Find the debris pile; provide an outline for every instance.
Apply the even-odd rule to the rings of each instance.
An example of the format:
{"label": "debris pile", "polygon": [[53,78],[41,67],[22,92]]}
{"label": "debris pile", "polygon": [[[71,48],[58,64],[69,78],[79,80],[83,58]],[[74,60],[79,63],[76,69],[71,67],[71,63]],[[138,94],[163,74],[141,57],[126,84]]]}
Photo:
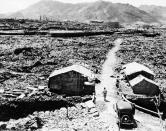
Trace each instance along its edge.
{"label": "debris pile", "polygon": [[14,91],[9,93],[9,92],[5,90],[1,95],[0,100],[0,120],[3,121],[10,120],[8,119],[12,118],[16,119],[21,117],[25,117],[29,114],[31,114],[36,111],[42,111],[53,110],[58,109],[62,107],[73,106],[75,106],[75,103],[82,102],[92,99],[91,98],[90,96],[86,96],[82,97],[81,96],[65,97],[49,92],[49,91],[47,88],[43,90],[39,90],[31,89],[31,91],[27,92],[28,90],[25,91],[21,90],[12,90]]}
{"label": "debris pile", "polygon": [[0,122],[0,128],[5,130],[13,130],[11,129],[20,130],[29,130],[27,129],[34,130],[49,130],[53,129],[70,130],[81,130],[85,129],[90,130],[96,129],[97,130],[104,130],[108,129],[108,124],[104,122],[101,121],[99,114],[95,116],[95,112],[97,112],[97,110],[100,112],[102,112],[98,106],[92,108],[90,112],[88,112],[87,107],[88,106],[83,107],[82,104],[86,105],[84,104],[86,103],[79,103],[81,104],[76,104],[76,106],[74,107],[69,107],[68,110],[68,116],[67,113],[67,108],[53,109],[55,110],[47,111],[43,111],[35,112],[29,115],[25,118],[20,118],[16,120],[12,119],[11,119],[7,122]]}

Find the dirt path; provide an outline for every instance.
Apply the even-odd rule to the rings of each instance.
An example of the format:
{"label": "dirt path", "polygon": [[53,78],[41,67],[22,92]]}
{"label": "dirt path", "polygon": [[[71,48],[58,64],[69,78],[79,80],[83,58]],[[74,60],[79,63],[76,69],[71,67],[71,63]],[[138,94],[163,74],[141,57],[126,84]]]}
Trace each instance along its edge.
{"label": "dirt path", "polygon": [[101,84],[99,85],[97,85],[96,90],[97,95],[101,95],[104,87],[106,87],[108,92],[108,96],[109,95],[115,94],[115,87],[114,89],[116,80],[117,79],[109,77],[112,76],[114,73],[114,67],[116,66],[117,62],[118,62],[116,56],[116,52],[119,50],[120,46],[121,42],[122,44],[122,39],[118,39],[114,41],[115,45],[116,46],[112,49],[111,49],[107,55],[105,63],[103,64],[101,78]]}
{"label": "dirt path", "polygon": [[96,90],[97,97],[97,101],[103,101],[102,91],[105,86],[108,92],[107,97],[107,102],[105,102],[106,108],[101,114],[100,112],[100,117],[104,122],[108,123],[110,131],[118,131],[118,127],[116,123],[116,114],[113,108],[113,106],[117,101],[116,94],[116,90],[115,86],[116,78],[109,77],[112,76],[114,73],[114,67],[115,67],[117,63],[116,52],[119,50],[120,46],[121,42],[122,44],[122,39],[118,39],[114,41],[115,45],[115,46],[112,50],[111,49],[107,55],[107,58],[104,64],[103,63],[103,68],[101,76],[101,84],[97,85]]}
{"label": "dirt path", "polygon": [[[118,131],[118,127],[116,123],[116,114],[113,108],[112,107],[114,106],[112,106],[116,101],[116,99],[112,99],[112,97],[107,97],[108,102],[105,102],[105,106],[106,106],[104,111],[100,113],[100,120],[104,122],[105,124],[106,122],[109,128],[107,129],[110,131]],[[97,98],[97,102],[101,101],[99,102],[103,101],[103,96],[102,98],[101,96]]]}

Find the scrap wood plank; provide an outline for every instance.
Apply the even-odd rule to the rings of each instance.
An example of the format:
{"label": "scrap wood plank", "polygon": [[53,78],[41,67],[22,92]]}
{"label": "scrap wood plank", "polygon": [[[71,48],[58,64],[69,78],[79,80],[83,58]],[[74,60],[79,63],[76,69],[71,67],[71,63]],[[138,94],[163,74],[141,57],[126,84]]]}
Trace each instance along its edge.
{"label": "scrap wood plank", "polygon": [[29,94],[28,93],[28,97],[29,97],[37,93],[38,91],[35,90],[33,91]]}
{"label": "scrap wood plank", "polygon": [[17,89],[15,89],[11,91],[15,92],[24,92],[26,90]]}
{"label": "scrap wood plank", "polygon": [[21,99],[25,97],[26,95],[23,93],[16,98]]}
{"label": "scrap wood plank", "polygon": [[32,90],[37,90],[37,88],[32,87],[28,86],[25,88]]}
{"label": "scrap wood plank", "polygon": [[0,89],[0,93],[4,93],[6,91],[4,89]]}
{"label": "scrap wood plank", "polygon": [[5,92],[5,94],[9,94],[18,95],[22,94],[19,92],[15,92],[7,91],[9,92]]}
{"label": "scrap wood plank", "polygon": [[3,94],[3,96],[7,97],[11,97],[16,98],[17,96],[18,95],[8,94]]}
{"label": "scrap wood plank", "polygon": [[40,90],[43,90],[48,87],[46,86],[38,86],[39,91]]}

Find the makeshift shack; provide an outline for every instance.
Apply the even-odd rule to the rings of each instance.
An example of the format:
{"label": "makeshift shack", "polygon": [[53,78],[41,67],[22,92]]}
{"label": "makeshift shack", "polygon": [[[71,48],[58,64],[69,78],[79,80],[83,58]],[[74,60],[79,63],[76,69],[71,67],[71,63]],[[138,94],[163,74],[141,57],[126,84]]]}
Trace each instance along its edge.
{"label": "makeshift shack", "polygon": [[131,86],[133,90],[134,95],[135,94],[139,94],[143,95],[152,96],[159,95],[160,92],[159,87],[155,82],[141,75],[138,76],[130,81],[129,82],[129,83]]}
{"label": "makeshift shack", "polygon": [[122,66],[122,68],[127,80],[129,81],[135,78],[139,75],[141,75],[149,79],[153,80],[155,75],[154,72],[147,67],[141,64],[134,62],[127,64]]}
{"label": "makeshift shack", "polygon": [[95,76],[91,71],[84,67],[79,65],[73,65],[68,67],[67,67],[57,70],[53,71],[49,77],[49,79],[48,86],[50,90],[59,94],[74,95],[79,95],[92,94],[95,90]]}

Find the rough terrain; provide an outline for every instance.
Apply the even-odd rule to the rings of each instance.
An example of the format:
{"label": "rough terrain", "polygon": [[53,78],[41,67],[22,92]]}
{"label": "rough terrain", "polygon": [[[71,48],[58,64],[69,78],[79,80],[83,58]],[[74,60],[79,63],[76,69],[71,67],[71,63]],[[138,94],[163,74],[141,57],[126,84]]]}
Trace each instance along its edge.
{"label": "rough terrain", "polygon": [[[116,78],[116,72],[119,66],[126,63],[134,61],[144,64],[154,71],[156,73],[156,77],[155,81],[159,83],[160,86],[164,91],[166,83],[165,78],[165,60],[164,54],[166,54],[165,47],[166,35],[165,30],[161,29],[160,31],[163,35],[155,37],[146,37],[137,33],[121,34],[105,35],[86,37],[62,38],[55,38],[47,36],[5,36],[0,36],[0,89],[5,89],[11,91],[14,89],[26,89],[30,86],[34,87],[40,85],[47,86],[47,79],[50,73],[55,69],[76,63],[83,64],[101,76],[107,82],[103,82],[99,85],[96,85],[97,100],[96,105],[97,113],[94,108],[92,111],[88,112],[87,108],[83,106],[84,103],[77,104],[76,107],[69,107],[68,113],[69,117],[67,117],[67,108],[56,109],[51,111],[44,111],[34,112],[26,117],[16,119],[18,120],[11,119],[5,122],[0,122],[0,126],[1,130],[41,130],[45,131],[50,130],[83,130],[87,131],[90,130],[94,131],[117,130],[116,119],[116,115],[113,109],[113,104],[121,98],[114,95],[116,94],[115,83],[116,79],[108,76],[112,75]],[[160,130],[159,125],[159,119],[157,118],[139,111],[136,111],[135,119],[136,119],[138,126],[135,130],[139,131]],[[102,91],[105,86],[108,88],[108,96],[107,98],[108,102],[103,102]],[[114,42],[118,38],[122,38],[123,42],[120,45],[119,49]],[[40,118],[42,125],[41,129],[39,129],[36,122],[36,118]]]}

